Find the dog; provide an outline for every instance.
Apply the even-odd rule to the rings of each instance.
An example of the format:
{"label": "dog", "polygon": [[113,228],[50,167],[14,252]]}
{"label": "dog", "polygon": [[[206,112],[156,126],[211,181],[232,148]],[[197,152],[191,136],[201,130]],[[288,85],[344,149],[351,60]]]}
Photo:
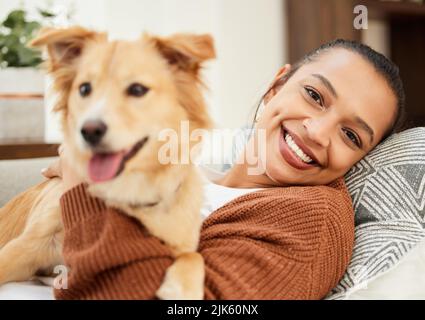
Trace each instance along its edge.
{"label": "dog", "polygon": [[[47,71],[52,77],[55,90],[58,94],[54,111],[61,113],[63,137],[63,156],[76,172],[88,182],[88,190],[90,194],[103,200],[108,206],[116,208],[137,219],[153,235],[164,241],[171,249],[176,259],[166,272],[164,280],[156,294],[159,299],[203,299],[204,263],[200,254],[196,252],[199,240],[201,224],[202,181],[193,162],[173,164],[158,162],[158,153],[163,143],[156,138],[163,129],[171,129],[180,134],[181,121],[189,121],[190,131],[211,128],[211,122],[202,93],[204,86],[199,74],[205,61],[216,58],[211,35],[175,34],[165,38],[144,33],[137,41],[110,41],[106,34],[76,26],[62,29],[43,29],[30,45],[47,49],[48,57],[46,61]],[[0,210],[0,283],[27,280],[39,272],[50,273],[56,265],[63,264],[62,245],[64,236],[59,201],[65,189],[60,178],[53,178],[36,185],[13,199]],[[193,142],[178,139],[178,147],[193,148]]]}

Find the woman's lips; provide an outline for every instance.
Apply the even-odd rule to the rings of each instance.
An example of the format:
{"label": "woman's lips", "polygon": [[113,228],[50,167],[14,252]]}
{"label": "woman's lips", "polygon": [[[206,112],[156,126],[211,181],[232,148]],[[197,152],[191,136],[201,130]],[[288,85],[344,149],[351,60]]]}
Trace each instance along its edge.
{"label": "woman's lips", "polygon": [[284,138],[285,132],[283,128],[281,126],[279,141],[279,150],[281,154],[285,161],[293,167],[300,170],[306,170],[311,168],[318,167],[318,165],[314,164],[308,164],[299,159],[300,158],[296,155],[294,153],[287,144]]}

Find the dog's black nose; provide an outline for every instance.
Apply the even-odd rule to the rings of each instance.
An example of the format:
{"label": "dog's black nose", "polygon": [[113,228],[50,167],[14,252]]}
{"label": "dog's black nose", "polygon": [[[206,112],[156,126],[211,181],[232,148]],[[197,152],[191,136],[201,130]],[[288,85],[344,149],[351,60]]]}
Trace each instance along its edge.
{"label": "dog's black nose", "polygon": [[105,134],[107,130],[107,126],[103,121],[99,120],[87,120],[83,125],[82,130],[81,128],[81,133],[84,139],[90,146],[94,146],[98,145]]}

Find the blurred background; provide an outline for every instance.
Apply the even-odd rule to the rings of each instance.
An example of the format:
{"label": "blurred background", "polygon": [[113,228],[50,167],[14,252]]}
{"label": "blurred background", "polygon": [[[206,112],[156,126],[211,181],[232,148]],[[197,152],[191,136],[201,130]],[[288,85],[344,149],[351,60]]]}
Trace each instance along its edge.
{"label": "blurred background", "polygon": [[204,73],[209,90],[206,94],[210,111],[218,128],[237,128],[251,122],[256,105],[279,68],[286,63],[292,63],[323,43],[339,37],[364,42],[389,57],[399,65],[406,89],[408,120],[411,126],[425,126],[425,107],[422,97],[425,68],[425,6],[422,0],[386,0],[177,0],[7,0],[0,1],[0,159],[8,159],[49,156],[55,154],[60,137],[57,118],[50,111],[55,96],[49,89],[49,82],[37,67],[41,55],[25,48],[25,43],[30,40],[42,25],[65,26],[77,24],[109,33],[111,38],[136,39],[144,30],[155,34],[166,35],[176,32],[211,33],[215,39],[217,59],[206,66]]}

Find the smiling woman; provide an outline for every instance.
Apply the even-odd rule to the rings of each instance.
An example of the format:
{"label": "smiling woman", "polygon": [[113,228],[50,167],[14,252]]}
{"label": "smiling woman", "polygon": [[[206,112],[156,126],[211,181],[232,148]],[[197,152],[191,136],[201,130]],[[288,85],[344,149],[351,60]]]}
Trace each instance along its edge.
{"label": "smiling woman", "polygon": [[394,132],[398,132],[403,129],[404,111],[404,92],[398,69],[392,62],[366,45],[339,39],[324,45],[307,55],[293,66],[285,65],[278,73],[274,81],[262,99],[264,106],[260,116],[257,108],[255,129],[265,129],[267,137],[265,141],[260,141],[255,133],[252,137],[256,142],[248,144],[243,157],[249,152],[255,152],[250,147],[260,149],[263,142],[267,151],[263,160],[264,174],[257,176],[247,176],[245,164],[235,165],[222,181],[224,185],[236,187],[298,185],[321,185],[326,184],[342,176],[380,142]]}

